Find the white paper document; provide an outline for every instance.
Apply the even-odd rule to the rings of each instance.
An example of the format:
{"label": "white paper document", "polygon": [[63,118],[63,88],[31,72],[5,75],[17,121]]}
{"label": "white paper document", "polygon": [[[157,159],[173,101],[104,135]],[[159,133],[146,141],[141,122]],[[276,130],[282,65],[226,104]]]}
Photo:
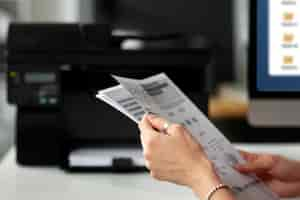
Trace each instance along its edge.
{"label": "white paper document", "polygon": [[137,80],[114,76],[114,78],[121,84],[118,86],[99,91],[97,97],[124,114],[137,123],[140,121],[145,113],[154,113],[169,120],[170,122],[182,124],[186,127],[197,141],[201,144],[210,160],[214,163],[217,173],[225,183],[232,187],[238,199],[243,200],[275,200],[279,198],[274,194],[255,176],[246,176],[241,174],[233,168],[234,165],[245,162],[238,152],[233,146],[186,95],[164,74],[161,74],[141,80]]}

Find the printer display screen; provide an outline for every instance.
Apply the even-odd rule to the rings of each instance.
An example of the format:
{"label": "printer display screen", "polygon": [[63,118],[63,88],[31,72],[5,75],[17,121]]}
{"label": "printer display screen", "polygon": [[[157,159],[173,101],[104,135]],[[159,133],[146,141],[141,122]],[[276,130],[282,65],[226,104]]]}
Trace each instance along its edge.
{"label": "printer display screen", "polygon": [[28,72],[24,74],[24,82],[27,83],[31,84],[38,83],[54,83],[56,80],[56,74],[54,73],[38,72]]}

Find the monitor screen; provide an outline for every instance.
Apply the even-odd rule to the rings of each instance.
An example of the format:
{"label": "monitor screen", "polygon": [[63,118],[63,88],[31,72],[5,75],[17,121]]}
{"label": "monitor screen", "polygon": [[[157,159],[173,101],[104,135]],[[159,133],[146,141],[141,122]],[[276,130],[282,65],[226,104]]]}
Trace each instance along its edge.
{"label": "monitor screen", "polygon": [[300,32],[300,2],[296,0],[257,0],[257,34],[256,46],[257,48],[257,68],[256,72],[257,80],[257,90],[260,92],[291,92],[300,91],[300,56],[299,52]]}

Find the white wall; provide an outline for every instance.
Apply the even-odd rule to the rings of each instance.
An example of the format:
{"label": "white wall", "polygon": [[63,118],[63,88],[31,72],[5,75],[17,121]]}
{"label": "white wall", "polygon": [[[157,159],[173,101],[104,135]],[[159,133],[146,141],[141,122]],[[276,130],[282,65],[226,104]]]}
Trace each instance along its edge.
{"label": "white wall", "polygon": [[2,156],[6,153],[13,143],[14,139],[15,118],[15,107],[7,104],[6,95],[6,87],[4,74],[0,74],[0,161],[1,163]]}
{"label": "white wall", "polygon": [[236,60],[235,59],[237,70],[236,68],[237,76],[237,77],[240,83],[246,84],[247,80],[247,53],[248,43],[249,21],[249,0],[235,0],[235,11],[234,15],[235,23],[235,32],[236,46],[236,50],[235,54]]}
{"label": "white wall", "polygon": [[19,0],[20,2],[19,8],[20,12],[20,17],[21,21],[25,21],[46,22],[75,22],[79,20],[80,11],[80,0]]}
{"label": "white wall", "polygon": [[247,42],[248,40],[248,30],[249,20],[248,22],[249,16],[249,0],[235,0],[236,8],[236,18],[235,16],[236,21],[236,25],[237,25],[239,29],[238,31],[240,35],[239,34],[239,38],[244,42]]}
{"label": "white wall", "polygon": [[91,23],[95,21],[94,17],[95,13],[95,11],[94,4],[96,0],[79,0],[80,2],[80,21],[84,23]]}

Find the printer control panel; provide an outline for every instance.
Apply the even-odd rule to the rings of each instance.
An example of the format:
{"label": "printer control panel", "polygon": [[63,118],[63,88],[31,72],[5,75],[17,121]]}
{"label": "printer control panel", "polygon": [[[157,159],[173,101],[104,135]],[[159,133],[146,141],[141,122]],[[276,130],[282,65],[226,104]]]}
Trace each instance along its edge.
{"label": "printer control panel", "polygon": [[58,105],[60,101],[60,90],[59,77],[59,73],[54,71],[23,71],[25,72],[19,71],[9,70],[7,73],[7,77],[9,90],[8,99],[9,102],[20,106],[35,107],[53,107]]}

